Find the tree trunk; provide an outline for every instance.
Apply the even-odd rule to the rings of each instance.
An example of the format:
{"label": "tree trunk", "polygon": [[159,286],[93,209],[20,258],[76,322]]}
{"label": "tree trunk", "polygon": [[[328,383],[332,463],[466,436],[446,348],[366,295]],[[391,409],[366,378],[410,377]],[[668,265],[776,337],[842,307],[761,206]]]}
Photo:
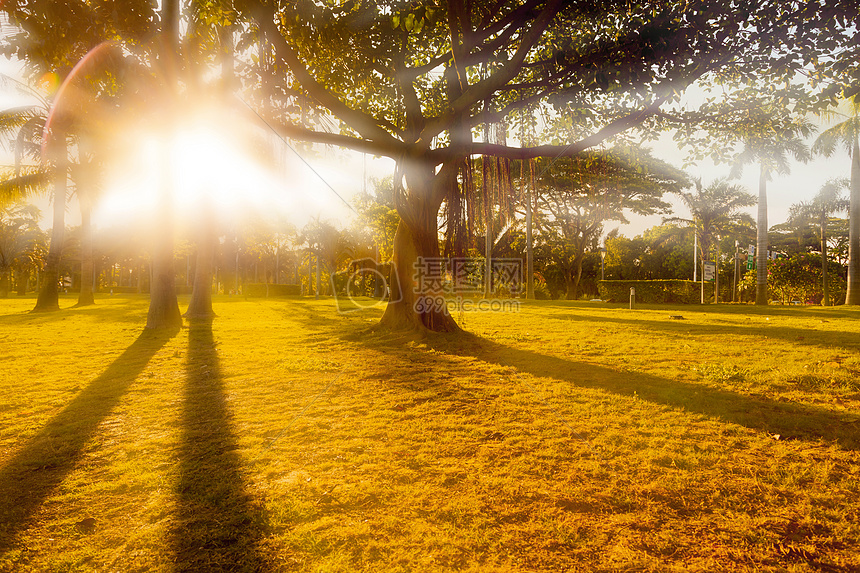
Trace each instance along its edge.
{"label": "tree trunk", "polygon": [[418,272],[441,262],[438,238],[437,216],[448,185],[456,184],[456,162],[446,163],[435,175],[433,166],[416,163],[403,166],[411,200],[405,205],[399,205],[401,220],[396,231],[393,248],[392,265],[389,283],[390,293],[388,304],[381,320],[382,325],[395,330],[410,330],[442,332],[459,332],[460,328],[449,314],[438,282],[423,280]]}
{"label": "tree trunk", "polygon": [[79,200],[81,208],[81,230],[82,234],[81,243],[81,288],[77,305],[75,306],[85,306],[94,304],[93,283],[93,248],[91,218],[91,206],[88,197],[79,192]]}
{"label": "tree trunk", "polygon": [[578,288],[581,281],[582,269],[584,258],[584,248],[576,256],[573,262],[573,267],[569,272],[565,272],[565,280],[567,289],[566,296],[566,300],[577,300],[579,297],[579,292]]}
{"label": "tree trunk", "polygon": [[307,283],[308,284],[307,289],[307,296],[310,296],[313,290],[312,286],[313,278],[312,280],[313,266],[312,254],[309,249],[307,257],[308,266]]}
{"label": "tree trunk", "polygon": [[213,229],[212,219],[213,215],[211,209],[204,207],[201,213],[203,215],[198,241],[195,271],[191,298],[186,312],[184,316],[190,320],[211,320],[216,316],[212,307],[212,286],[215,245],[217,238]]}
{"label": "tree trunk", "polygon": [[65,217],[68,163],[65,134],[54,134],[51,144],[54,161],[53,225],[50,245],[45,265],[42,286],[38,296],[36,305],[32,312],[46,312],[59,310],[58,294],[59,268],[65,236]]}
{"label": "tree trunk", "polygon": [[165,153],[162,159],[163,176],[159,210],[161,221],[156,236],[154,249],[152,255],[152,281],[150,287],[150,303],[146,326],[147,329],[177,329],[182,327],[182,317],[179,309],[175,283],[172,202],[172,182],[170,178],[172,158]]}
{"label": "tree trunk", "polygon": [[849,230],[849,253],[847,287],[846,299],[845,304],[852,305],[860,305],[860,146],[856,137],[852,149],[852,161],[850,185]]}
{"label": "tree trunk", "polygon": [[9,293],[10,287],[10,279],[11,271],[7,271],[0,272],[0,298],[7,298]]}
{"label": "tree trunk", "polygon": [[30,278],[30,271],[27,269],[22,269],[18,271],[17,282],[17,295],[22,296],[26,294]]}
{"label": "tree trunk", "polygon": [[[535,191],[533,186],[534,174],[534,167],[533,162],[529,162],[529,167],[531,174],[531,178],[527,193],[525,194],[526,208],[526,298],[532,301],[535,297],[534,292],[534,270],[533,247],[533,226],[532,203],[532,195]],[[521,177],[524,178],[522,171],[523,167],[521,167]]]}
{"label": "tree trunk", "polygon": [[564,274],[566,290],[565,300],[577,300],[577,286],[575,278],[572,273],[566,272]]}
{"label": "tree trunk", "polygon": [[717,237],[716,246],[715,266],[714,297],[714,303],[717,304],[719,303],[719,266],[720,256],[719,237]]}
{"label": "tree trunk", "polygon": [[767,200],[766,189],[767,171],[762,165],[760,173],[758,207],[757,230],[756,275],[756,305],[768,305],[767,270],[768,231],[767,216]]}
{"label": "tree trunk", "polygon": [[[172,183],[171,177],[173,159],[165,148],[160,159],[162,174],[158,213],[161,219],[157,231],[152,257],[152,277],[150,287],[150,304],[145,329],[179,329],[182,325],[182,319],[178,304],[175,281],[173,224]],[[175,71],[179,70],[169,65],[178,55],[180,6],[179,0],[165,0],[162,4],[162,30],[166,45],[163,55],[168,70]],[[171,90],[178,84],[178,79],[171,74],[166,80]]]}
{"label": "tree trunk", "polygon": [[830,306],[829,289],[829,283],[827,257],[826,229],[827,221],[827,212],[822,213],[820,228],[820,236],[822,259],[822,289],[823,291],[822,306]]}
{"label": "tree trunk", "polygon": [[319,299],[320,295],[321,285],[321,276],[320,257],[318,252],[315,256],[316,283],[315,288],[315,299]]}

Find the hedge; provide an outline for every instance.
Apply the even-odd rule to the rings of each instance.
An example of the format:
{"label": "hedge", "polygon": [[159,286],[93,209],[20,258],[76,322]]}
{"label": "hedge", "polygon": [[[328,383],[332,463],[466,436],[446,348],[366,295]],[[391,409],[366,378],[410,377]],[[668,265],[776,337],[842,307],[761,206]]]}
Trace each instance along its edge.
{"label": "hedge", "polygon": [[[598,282],[598,288],[602,299],[612,302],[629,302],[631,288],[635,288],[636,302],[646,303],[696,304],[701,302],[701,283],[687,280],[604,280]],[[705,300],[713,300],[714,287],[713,283],[705,283]]]}
{"label": "hedge", "polygon": [[[102,286],[96,291],[101,293],[120,294],[129,294],[133,293],[136,294],[140,292],[148,293],[148,289],[144,288],[143,291],[140,291],[137,286]],[[79,287],[76,292],[80,291]]]}
{"label": "hedge", "polygon": [[243,286],[243,291],[245,295],[251,297],[298,296],[302,293],[300,285],[292,284],[250,283]]}

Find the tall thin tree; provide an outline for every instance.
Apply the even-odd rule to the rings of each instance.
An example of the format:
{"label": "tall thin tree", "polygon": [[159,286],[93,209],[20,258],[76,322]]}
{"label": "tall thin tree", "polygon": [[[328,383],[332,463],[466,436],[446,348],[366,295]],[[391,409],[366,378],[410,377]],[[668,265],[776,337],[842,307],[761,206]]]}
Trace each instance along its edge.
{"label": "tall thin tree", "polygon": [[739,176],[744,166],[751,163],[759,163],[759,187],[757,217],[756,276],[756,305],[768,305],[767,280],[768,240],[767,195],[767,182],[772,180],[774,174],[787,175],[790,171],[789,157],[805,162],[810,158],[810,151],[802,138],[810,135],[813,129],[810,123],[804,120],[791,120],[787,123],[776,127],[768,119],[757,123],[743,136],[744,148],[736,159],[732,171],[732,176]]}
{"label": "tall thin tree", "polygon": [[830,116],[840,116],[845,118],[842,122],[822,132],[813,144],[813,151],[830,157],[837,147],[842,147],[848,151],[851,162],[849,209],[849,247],[847,289],[845,304],[856,305],[860,304],[860,142],[860,93],[845,101],[843,105],[848,108],[847,113],[833,111]]}

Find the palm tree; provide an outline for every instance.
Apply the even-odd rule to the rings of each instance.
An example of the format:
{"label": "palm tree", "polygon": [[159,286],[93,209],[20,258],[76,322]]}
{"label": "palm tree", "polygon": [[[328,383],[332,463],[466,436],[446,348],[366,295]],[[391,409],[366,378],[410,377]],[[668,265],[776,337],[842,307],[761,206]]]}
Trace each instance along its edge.
{"label": "palm tree", "polygon": [[[0,190],[6,199],[22,198],[42,191],[50,180],[53,184],[53,224],[49,251],[44,270],[44,279],[33,312],[59,310],[58,293],[59,267],[65,235],[65,217],[67,193],[68,161],[68,144],[64,129],[58,125],[54,126],[47,141],[42,141],[48,111],[46,101],[40,97],[39,104],[0,111],[0,133],[12,140],[15,153],[15,163],[14,173],[8,174],[0,186]],[[38,166],[24,163],[26,161],[38,162]]]}
{"label": "palm tree", "polygon": [[60,253],[64,240],[65,214],[65,185],[59,183],[59,173],[55,168],[52,175],[51,166],[43,155],[43,132],[50,104],[43,95],[25,84],[5,75],[0,75],[0,86],[13,89],[33,100],[31,104],[0,110],[0,136],[9,141],[13,152],[15,165],[0,176],[0,205],[7,205],[44,192],[54,178],[54,216],[52,237],[49,254],[44,270],[46,278],[54,277],[53,281],[43,280],[43,290],[48,289],[47,295],[53,294],[54,304],[46,303],[41,291],[39,300],[42,306],[37,303],[35,310],[59,309],[57,283],[59,272]]}
{"label": "palm tree", "polygon": [[845,117],[845,120],[821,133],[813,145],[813,151],[829,157],[839,145],[848,151],[851,162],[849,210],[849,245],[847,291],[845,304],[856,305],[860,304],[860,145],[858,141],[860,135],[860,94],[856,94],[843,103],[849,108],[846,114],[836,111],[830,114]]}
{"label": "palm tree", "polygon": [[821,188],[810,203],[800,203],[792,206],[790,218],[798,222],[806,221],[818,223],[819,229],[820,248],[821,252],[823,305],[830,307],[827,241],[827,226],[831,216],[838,212],[848,210],[849,204],[841,194],[842,190],[848,186],[848,181],[842,178],[828,180]]}
{"label": "palm tree", "polygon": [[33,205],[29,205],[19,201],[10,205],[0,206],[0,297],[6,297],[11,287],[10,275],[13,268],[20,272],[28,267],[28,262],[36,257],[43,234],[38,225],[40,214],[39,209]]}
{"label": "palm tree", "polygon": [[[752,224],[752,218],[740,210],[756,204],[756,198],[740,185],[729,183],[728,179],[720,178],[704,188],[701,179],[695,180],[695,190],[690,192],[676,192],[682,202],[689,210],[691,214],[690,218],[673,217],[664,219],[663,223],[681,223],[694,230],[698,240],[700,260],[704,261],[710,257],[712,247],[716,242],[717,236],[735,231],[739,227]],[[672,233],[668,233],[660,240],[667,240]]]}
{"label": "palm tree", "polygon": [[758,163],[760,168],[757,222],[756,273],[756,305],[767,305],[767,263],[768,241],[767,205],[767,182],[771,180],[774,173],[785,175],[790,172],[789,157],[805,162],[810,158],[809,148],[800,137],[808,137],[813,131],[812,125],[804,120],[794,121],[776,128],[768,118],[755,122],[743,137],[744,148],[737,157],[732,171],[733,178],[739,176],[744,166],[751,163]]}

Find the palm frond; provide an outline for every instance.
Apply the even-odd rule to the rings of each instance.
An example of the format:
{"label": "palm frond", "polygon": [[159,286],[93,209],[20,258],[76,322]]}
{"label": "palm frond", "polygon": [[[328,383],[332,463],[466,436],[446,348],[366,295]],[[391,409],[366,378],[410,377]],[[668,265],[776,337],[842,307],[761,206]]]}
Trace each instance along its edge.
{"label": "palm frond", "polygon": [[16,138],[20,129],[37,117],[44,117],[45,110],[38,106],[21,106],[2,110],[0,110],[0,136],[10,140]]}
{"label": "palm frond", "polygon": [[854,116],[822,132],[815,141],[813,145],[813,152],[824,155],[826,157],[830,157],[837,147],[843,147],[850,153],[852,145],[860,132],[860,116]]}
{"label": "palm frond", "polygon": [[27,166],[22,168],[17,174],[8,170],[0,176],[0,204],[7,204],[43,192],[49,184],[50,180],[50,173],[35,166]]}

